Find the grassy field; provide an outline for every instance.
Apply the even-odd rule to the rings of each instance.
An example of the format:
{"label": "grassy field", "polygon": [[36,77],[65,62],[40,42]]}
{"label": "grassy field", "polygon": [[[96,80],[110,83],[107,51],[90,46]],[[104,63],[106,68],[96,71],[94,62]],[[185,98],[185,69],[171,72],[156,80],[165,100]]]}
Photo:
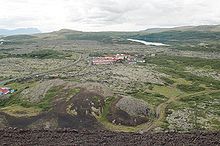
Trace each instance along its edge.
{"label": "grassy field", "polygon": [[139,92],[137,93],[132,95],[134,97],[138,99],[141,99],[145,101],[151,106],[154,108],[155,108],[161,103],[165,102],[165,101],[169,99],[165,96],[158,93],[141,92]]}
{"label": "grassy field", "polygon": [[0,111],[8,114],[12,116],[19,117],[29,117],[38,115],[41,111],[39,108],[32,107],[26,108],[22,106],[18,105],[10,105],[12,106],[8,106],[0,109]]}
{"label": "grassy field", "polygon": [[193,74],[186,70],[186,67],[192,67],[200,69],[208,68],[218,72],[220,68],[220,60],[216,59],[202,59],[198,58],[182,57],[178,57],[162,55],[161,56],[145,58],[147,63],[154,64],[158,66],[157,70],[166,74],[170,76],[172,80],[177,82],[181,80],[185,82],[189,82],[194,85],[197,84],[197,85],[202,84],[206,85],[208,87],[216,89],[220,89],[220,81],[218,81],[210,77],[205,77],[197,76]]}

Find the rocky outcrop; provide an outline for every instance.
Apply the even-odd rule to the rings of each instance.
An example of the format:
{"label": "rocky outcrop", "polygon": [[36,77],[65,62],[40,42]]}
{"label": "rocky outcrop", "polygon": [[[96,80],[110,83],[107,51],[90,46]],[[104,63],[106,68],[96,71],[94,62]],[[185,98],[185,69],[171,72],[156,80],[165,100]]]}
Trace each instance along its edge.
{"label": "rocky outcrop", "polygon": [[145,101],[138,99],[137,99],[130,97],[124,97],[120,99],[116,105],[116,107],[127,113],[131,116],[147,116],[149,112],[149,109]]}
{"label": "rocky outcrop", "polygon": [[119,99],[117,103],[112,105],[111,110],[110,108],[110,113],[108,116],[108,120],[112,122],[114,124],[130,126],[136,126],[149,121],[149,116],[150,110],[145,101],[131,97],[121,97],[123,98]]}

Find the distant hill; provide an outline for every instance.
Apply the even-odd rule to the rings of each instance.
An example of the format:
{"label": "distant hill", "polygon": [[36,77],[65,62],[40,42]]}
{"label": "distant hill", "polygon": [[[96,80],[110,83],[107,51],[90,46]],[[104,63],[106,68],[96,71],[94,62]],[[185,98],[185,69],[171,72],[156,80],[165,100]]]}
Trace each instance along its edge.
{"label": "distant hill", "polygon": [[196,31],[211,32],[220,32],[220,25],[201,25],[199,26],[185,26],[181,27],[167,28],[154,28],[148,29],[142,32],[151,33],[159,33],[169,31]]}
{"label": "distant hill", "polygon": [[[62,30],[47,33],[43,33],[35,35],[36,36],[42,39],[59,39],[78,40],[94,40],[108,42],[113,42],[110,40],[121,39],[125,39],[133,37],[134,38],[139,38],[143,39],[142,35],[143,36],[147,36],[151,34],[156,34],[157,32],[159,36],[162,32],[162,35],[170,35],[170,32],[173,37],[166,38],[169,40],[173,38],[174,40],[176,35],[185,36],[185,33],[188,33],[189,37],[191,35],[195,35],[194,31],[196,34],[195,38],[196,37],[201,34],[205,37],[206,37],[205,33],[209,32],[210,33],[219,33],[220,31],[220,25],[202,25],[200,26],[188,26],[169,28],[153,28],[142,31],[126,32],[107,31],[97,32],[87,32],[79,31],[68,29],[60,29]],[[166,41],[167,40],[162,40],[162,41]],[[161,40],[157,40],[155,41],[159,41]]]}
{"label": "distant hill", "polygon": [[4,29],[0,29],[0,37],[1,35],[6,36],[15,35],[28,34],[32,34],[41,33],[39,32],[41,31],[36,28],[21,28],[12,30]]}
{"label": "distant hill", "polygon": [[[13,40],[32,39],[55,40],[88,40],[101,42],[106,43],[128,43],[127,39],[136,39],[143,40],[151,42],[157,42],[169,44],[180,43],[185,42],[190,43],[194,43],[207,42],[214,41],[215,42],[220,40],[220,25],[201,25],[199,26],[188,26],[169,28],[156,28],[148,29],[143,31],[129,32],[115,32],[111,31],[97,32],[86,32],[67,29],[64,29],[57,31],[46,33],[39,33],[39,30],[35,29],[34,30],[36,31],[23,32],[25,31],[22,32],[27,34],[23,35],[19,34],[19,35],[7,38],[8,39]],[[37,33],[37,34],[30,36],[26,36],[30,33]],[[1,34],[1,29],[0,31],[0,36]],[[28,30],[30,29],[26,29],[24,30]]]}

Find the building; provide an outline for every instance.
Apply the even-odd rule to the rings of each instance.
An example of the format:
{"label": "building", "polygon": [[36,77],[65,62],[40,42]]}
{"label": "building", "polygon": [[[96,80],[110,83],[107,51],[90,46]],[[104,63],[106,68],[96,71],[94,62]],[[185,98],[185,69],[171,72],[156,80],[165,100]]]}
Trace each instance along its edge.
{"label": "building", "polygon": [[0,90],[0,95],[4,95],[8,94],[16,92],[15,91],[15,90],[5,87],[1,87]]}
{"label": "building", "polygon": [[137,59],[137,63],[144,63],[147,62],[143,59]]}
{"label": "building", "polygon": [[93,59],[92,62],[93,65],[104,64],[113,64],[119,59],[117,59],[113,57],[97,57]]}
{"label": "building", "polygon": [[130,55],[124,54],[117,54],[116,53],[115,58],[122,60],[126,60],[125,59],[129,58]]}
{"label": "building", "polygon": [[112,56],[98,57],[93,58],[92,63],[93,65],[104,64],[113,64],[122,60],[128,59],[129,57],[129,55],[123,54],[119,54]]}
{"label": "building", "polygon": [[156,54],[152,54],[149,56],[154,57],[156,56]]}

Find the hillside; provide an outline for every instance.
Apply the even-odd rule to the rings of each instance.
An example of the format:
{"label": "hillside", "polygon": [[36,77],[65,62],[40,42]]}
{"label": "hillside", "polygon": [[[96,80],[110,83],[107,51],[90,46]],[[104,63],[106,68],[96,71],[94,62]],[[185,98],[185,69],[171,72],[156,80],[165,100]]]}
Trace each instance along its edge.
{"label": "hillside", "polygon": [[180,27],[168,28],[153,28],[147,29],[143,32],[152,33],[157,33],[169,31],[203,31],[207,32],[205,31],[212,32],[220,32],[220,25],[202,25],[198,26],[184,26]]}
{"label": "hillside", "polygon": [[149,29],[145,31],[131,32],[85,32],[67,29],[63,29],[61,30],[48,33],[43,33],[32,35],[18,35],[7,37],[2,38],[8,41],[4,44],[22,44],[25,42],[33,42],[41,40],[49,40],[72,41],[76,40],[81,41],[85,40],[88,41],[95,41],[100,43],[109,44],[127,44],[129,43],[138,44],[133,42],[128,41],[127,39],[137,39],[152,42],[157,42],[166,44],[171,45],[173,49],[178,50],[200,51],[211,52],[220,52],[220,25],[203,25],[199,26],[190,26],[170,28],[159,28]]}
{"label": "hillside", "polygon": [[77,31],[65,29],[59,31],[51,32],[53,33],[42,34],[39,36],[45,36],[45,38],[49,38],[52,37],[65,39],[70,40],[89,40],[98,41],[106,43],[120,42],[123,43],[129,38],[139,39],[147,41],[156,42],[172,43],[179,42],[179,43],[184,42],[191,42],[218,41],[220,38],[220,25],[203,25],[199,26],[189,26],[170,28],[159,28],[149,29],[145,31],[131,32],[87,32]]}
{"label": "hillside", "polygon": [[6,29],[0,29],[0,37],[1,35],[4,36],[14,35],[27,34],[32,34],[41,33],[39,32],[41,31],[36,28],[20,28],[12,30]]}
{"label": "hillside", "polygon": [[199,26],[190,26],[171,28],[161,28],[149,29],[145,31],[143,31],[135,35],[131,36],[130,37],[134,39],[138,39],[151,42],[158,42],[167,44],[171,45],[173,49],[178,50],[198,51],[213,52],[219,52],[220,50],[220,42],[219,44],[220,38],[220,25],[203,25]]}

